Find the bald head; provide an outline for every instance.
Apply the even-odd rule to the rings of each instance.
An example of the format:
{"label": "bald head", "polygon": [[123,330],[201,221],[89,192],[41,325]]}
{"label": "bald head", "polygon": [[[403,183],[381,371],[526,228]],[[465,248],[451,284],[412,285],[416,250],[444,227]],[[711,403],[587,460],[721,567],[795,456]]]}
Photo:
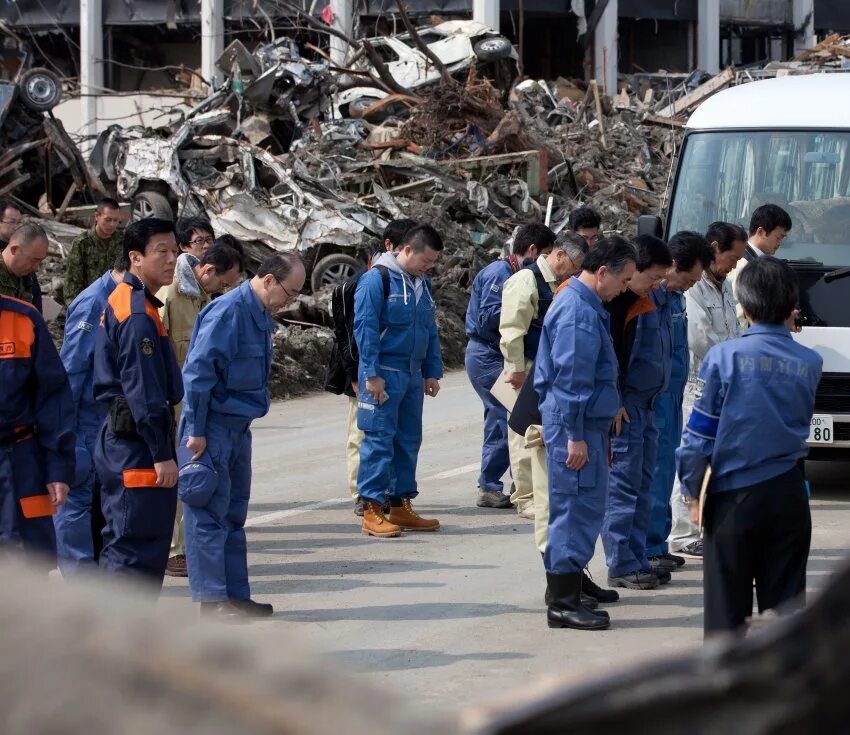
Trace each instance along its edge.
{"label": "bald head", "polygon": [[35,272],[48,253],[49,244],[46,232],[41,226],[33,223],[24,223],[13,232],[8,245],[3,254],[4,261],[8,269],[18,277],[25,277]]}

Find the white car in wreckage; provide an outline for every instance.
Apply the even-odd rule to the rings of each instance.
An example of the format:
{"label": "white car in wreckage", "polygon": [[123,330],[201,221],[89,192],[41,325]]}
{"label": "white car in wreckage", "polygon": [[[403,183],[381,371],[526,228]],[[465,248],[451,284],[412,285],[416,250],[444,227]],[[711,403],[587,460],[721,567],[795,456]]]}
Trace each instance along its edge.
{"label": "white car in wreckage", "polygon": [[314,181],[301,178],[279,158],[249,142],[222,135],[202,133],[204,129],[214,129],[229,116],[228,109],[200,113],[187,121],[172,136],[160,139],[144,128],[113,128],[103,133],[96,147],[101,178],[114,182],[119,198],[132,201],[132,218],[207,216],[217,235],[230,234],[244,243],[250,266],[274,250],[285,252],[299,251],[307,265],[312,291],[341,282],[366,265],[370,244],[380,237],[387,220],[345,199]]}
{"label": "white car in wreckage", "polygon": [[[479,21],[446,21],[416,30],[421,39],[444,65],[449,73],[455,75],[477,65],[493,65],[492,76],[500,88],[509,89],[516,75],[517,53],[510,41]],[[367,39],[385,64],[396,83],[413,92],[440,79],[440,73],[434,64],[416,45],[408,32]],[[360,117],[370,106],[387,97],[388,93],[375,87],[354,86],[343,90],[333,97],[333,113],[340,118]],[[377,75],[371,63],[360,54],[352,69]],[[497,63],[508,59],[513,60],[506,70]]]}

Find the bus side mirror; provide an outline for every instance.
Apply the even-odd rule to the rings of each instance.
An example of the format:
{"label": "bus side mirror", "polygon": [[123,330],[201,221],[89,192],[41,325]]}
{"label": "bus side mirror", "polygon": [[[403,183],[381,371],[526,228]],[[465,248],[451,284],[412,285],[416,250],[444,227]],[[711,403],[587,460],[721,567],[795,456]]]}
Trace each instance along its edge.
{"label": "bus side mirror", "polygon": [[642,215],[638,217],[637,226],[637,235],[651,235],[663,239],[663,227],[662,220],[657,215]]}

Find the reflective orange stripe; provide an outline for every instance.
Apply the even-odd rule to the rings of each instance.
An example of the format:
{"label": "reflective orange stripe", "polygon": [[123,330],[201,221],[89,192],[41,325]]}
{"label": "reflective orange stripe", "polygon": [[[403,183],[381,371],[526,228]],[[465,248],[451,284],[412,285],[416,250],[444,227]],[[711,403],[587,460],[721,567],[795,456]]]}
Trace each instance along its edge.
{"label": "reflective orange stripe", "polygon": [[50,516],[56,514],[56,508],[48,495],[38,495],[36,496],[26,497],[19,500],[24,517],[28,519]]}
{"label": "reflective orange stripe", "polygon": [[35,326],[32,320],[27,315],[11,310],[2,310],[0,314],[0,359],[15,359],[30,358],[32,349],[35,339]]}
{"label": "reflective orange stripe", "polygon": [[126,488],[144,488],[157,486],[157,474],[155,469],[125,469],[123,472],[123,483]]}

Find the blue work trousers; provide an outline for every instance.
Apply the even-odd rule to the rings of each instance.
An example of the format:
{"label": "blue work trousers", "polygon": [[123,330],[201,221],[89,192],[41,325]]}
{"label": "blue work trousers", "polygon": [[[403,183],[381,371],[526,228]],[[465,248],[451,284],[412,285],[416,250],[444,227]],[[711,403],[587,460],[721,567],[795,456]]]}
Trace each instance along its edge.
{"label": "blue work trousers", "polygon": [[[218,475],[218,482],[210,500],[203,507],[183,503],[184,531],[189,585],[194,602],[216,602],[230,599],[245,600],[251,598],[247,564],[247,542],[244,528],[247,516],[252,478],[251,460],[252,454],[252,437],[247,420],[243,426],[218,424],[212,416],[206,424],[206,450]],[[188,438],[182,430],[180,442],[183,446]]]}
{"label": "blue work trousers", "polygon": [[421,372],[406,372],[381,369],[379,374],[385,379],[387,399],[382,405],[374,400],[365,388],[365,378],[361,379],[358,397],[358,428],[365,433],[360,452],[360,463],[357,483],[361,498],[379,503],[406,498],[413,498],[417,496],[416,469],[422,434],[422,421],[424,381]]}
{"label": "blue work trousers", "polygon": [[[63,576],[70,576],[89,566],[94,565],[95,554],[92,524],[93,501],[97,479],[93,459],[96,445],[103,418],[99,413],[81,411],[78,417],[77,430],[77,479],[81,481],[71,487],[66,503],[58,507],[54,520],[57,548],[58,563]],[[87,459],[87,471],[79,466],[83,456]],[[86,473],[84,477],[80,478],[81,471]]]}
{"label": "blue work trousers", "polygon": [[655,472],[651,487],[651,513],[646,542],[648,557],[663,555],[668,551],[667,539],[672,527],[672,513],[670,501],[675,475],[675,453],[681,441],[683,416],[682,408],[684,384],[677,390],[669,391],[659,395],[655,402],[655,418],[658,431],[658,446]]}
{"label": "blue work trousers", "polygon": [[484,432],[481,457],[481,471],[478,481],[479,488],[484,491],[501,493],[503,489],[502,478],[510,467],[508,440],[507,410],[489,391],[503,372],[504,361],[500,352],[475,340],[470,340],[466,350],[466,371],[472,386],[484,405]]}
{"label": "blue work trousers", "polygon": [[653,408],[640,407],[626,403],[625,407],[630,419],[629,423],[623,422],[620,435],[611,437],[612,463],[609,481],[608,498],[602,535],[610,577],[617,577],[641,570],[649,570],[649,564],[646,551],[646,538],[650,520],[651,502],[650,490],[655,469],[658,438]]}
{"label": "blue work trousers", "polygon": [[567,468],[567,435],[564,425],[544,424],[543,433],[547,457],[549,504],[548,542],[544,554],[544,563],[547,573],[570,574],[581,572],[592,558],[603,521],[608,489],[608,437],[609,425],[593,426],[585,423],[584,439],[588,447],[588,462],[580,471]]}
{"label": "blue work trousers", "polygon": [[26,552],[39,556],[52,567],[56,558],[56,542],[52,516],[53,509],[49,501],[44,502],[47,492],[43,468],[43,456],[35,437],[0,448],[0,545],[21,548]]}
{"label": "blue work trousers", "polygon": [[95,447],[94,461],[101,488],[101,505],[105,522],[103,533],[103,548],[98,562],[104,570],[130,575],[160,588],[169,555],[177,502],[177,487],[167,488],[157,486],[151,453],[141,437],[117,437],[104,422]]}

